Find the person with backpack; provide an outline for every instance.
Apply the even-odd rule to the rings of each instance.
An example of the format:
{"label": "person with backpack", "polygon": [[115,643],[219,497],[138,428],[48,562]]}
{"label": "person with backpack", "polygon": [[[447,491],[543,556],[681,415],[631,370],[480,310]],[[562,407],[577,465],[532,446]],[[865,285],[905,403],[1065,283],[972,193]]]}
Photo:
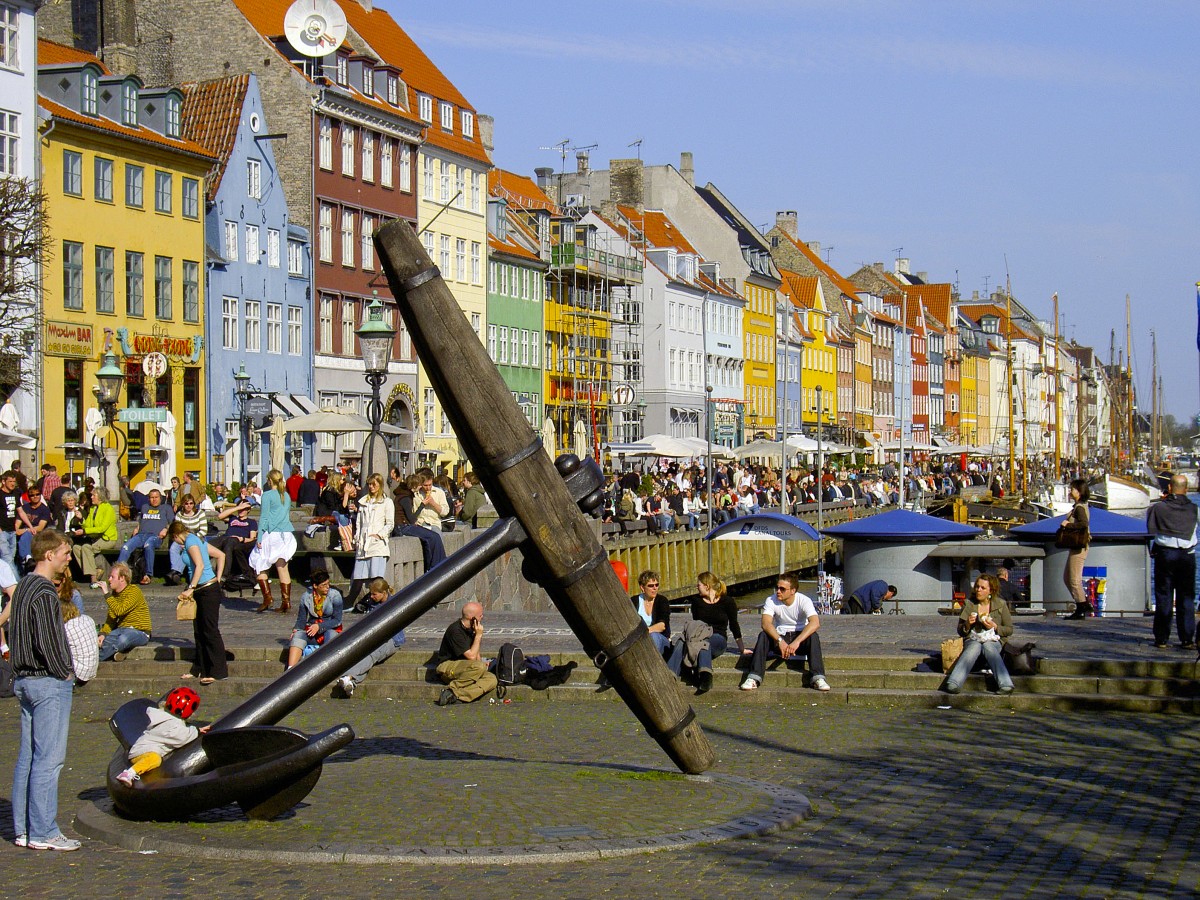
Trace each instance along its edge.
{"label": "person with backpack", "polygon": [[484,630],[482,625],[483,607],[474,601],[463,604],[459,619],[449,625],[444,634],[437,656],[437,676],[449,686],[443,690],[437,702],[439,706],[473,702],[497,687],[497,677],[488,670],[488,664],[482,657],[480,650]]}

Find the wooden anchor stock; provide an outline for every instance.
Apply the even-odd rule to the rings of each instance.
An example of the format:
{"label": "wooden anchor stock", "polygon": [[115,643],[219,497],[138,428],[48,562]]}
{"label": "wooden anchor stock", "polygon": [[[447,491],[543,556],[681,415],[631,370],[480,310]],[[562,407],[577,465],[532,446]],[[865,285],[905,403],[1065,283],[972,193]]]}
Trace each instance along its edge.
{"label": "wooden anchor stock", "polygon": [[374,239],[381,263],[421,361],[464,450],[500,515],[516,518],[525,531],[526,574],[541,584],[593,659],[650,734],[683,772],[699,773],[714,765],[714,752],[625,593],[602,548],[563,481],[577,461],[562,459],[568,471],[557,471],[438,271],[409,224],[398,219],[379,231]]}

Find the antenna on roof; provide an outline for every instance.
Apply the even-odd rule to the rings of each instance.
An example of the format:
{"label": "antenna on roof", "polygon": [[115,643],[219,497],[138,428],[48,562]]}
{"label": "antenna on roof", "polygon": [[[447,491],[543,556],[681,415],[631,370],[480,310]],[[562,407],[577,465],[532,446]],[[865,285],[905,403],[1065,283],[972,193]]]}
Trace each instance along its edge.
{"label": "antenna on roof", "polygon": [[983,278],[985,287],[984,296],[985,294],[985,299],[991,296],[989,289],[990,276],[984,276]]}
{"label": "antenna on roof", "polygon": [[570,139],[566,138],[553,145],[540,147],[537,149],[549,151],[552,150],[559,151],[561,156],[561,165],[560,172],[565,174],[565,162],[567,153],[570,148]]}
{"label": "antenna on roof", "polygon": [[825,260],[826,264],[830,264],[830,254],[833,249],[835,249],[835,245],[830,245],[824,248]]}
{"label": "antenna on roof", "polygon": [[641,162],[640,149],[644,139],[640,137],[635,140],[627,145],[627,147],[637,147],[637,159]]}

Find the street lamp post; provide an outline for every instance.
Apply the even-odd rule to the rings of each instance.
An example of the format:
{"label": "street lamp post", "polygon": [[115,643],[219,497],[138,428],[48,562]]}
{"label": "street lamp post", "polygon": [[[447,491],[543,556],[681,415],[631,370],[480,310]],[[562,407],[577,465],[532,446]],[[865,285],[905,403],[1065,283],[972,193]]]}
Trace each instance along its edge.
{"label": "street lamp post", "polygon": [[251,378],[245,369],[244,362],[239,365],[239,371],[234,375],[235,385],[235,392],[239,405],[239,429],[238,438],[241,444],[239,450],[240,464],[240,483],[245,486],[248,476],[248,457],[249,451],[248,426],[248,413],[247,406],[250,396],[251,389],[250,382]]}
{"label": "street lamp post", "polygon": [[363,322],[356,332],[359,339],[367,383],[371,387],[372,395],[367,412],[371,430],[364,445],[362,459],[364,477],[375,472],[386,473],[388,468],[388,454],[380,433],[383,414],[380,390],[387,378],[395,330],[383,320],[384,307],[376,291]]}
{"label": "street lamp post", "polygon": [[118,447],[122,434],[115,428],[116,408],[125,378],[115,354],[110,351],[103,356],[102,365],[96,373],[98,385],[97,396],[107,433],[102,454],[99,449],[98,436],[93,437],[93,450],[104,468],[103,481],[108,500],[112,502],[119,502],[119,461],[124,449]]}

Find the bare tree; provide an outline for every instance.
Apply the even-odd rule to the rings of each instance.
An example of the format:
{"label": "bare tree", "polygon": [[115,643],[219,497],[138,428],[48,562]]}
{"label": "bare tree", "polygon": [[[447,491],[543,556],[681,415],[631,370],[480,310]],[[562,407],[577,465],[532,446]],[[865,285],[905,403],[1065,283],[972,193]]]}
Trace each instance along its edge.
{"label": "bare tree", "polygon": [[7,390],[22,384],[28,385],[37,377],[36,353],[42,320],[42,305],[40,301],[40,264],[49,246],[45,197],[36,182],[29,178],[0,178],[0,386]]}

